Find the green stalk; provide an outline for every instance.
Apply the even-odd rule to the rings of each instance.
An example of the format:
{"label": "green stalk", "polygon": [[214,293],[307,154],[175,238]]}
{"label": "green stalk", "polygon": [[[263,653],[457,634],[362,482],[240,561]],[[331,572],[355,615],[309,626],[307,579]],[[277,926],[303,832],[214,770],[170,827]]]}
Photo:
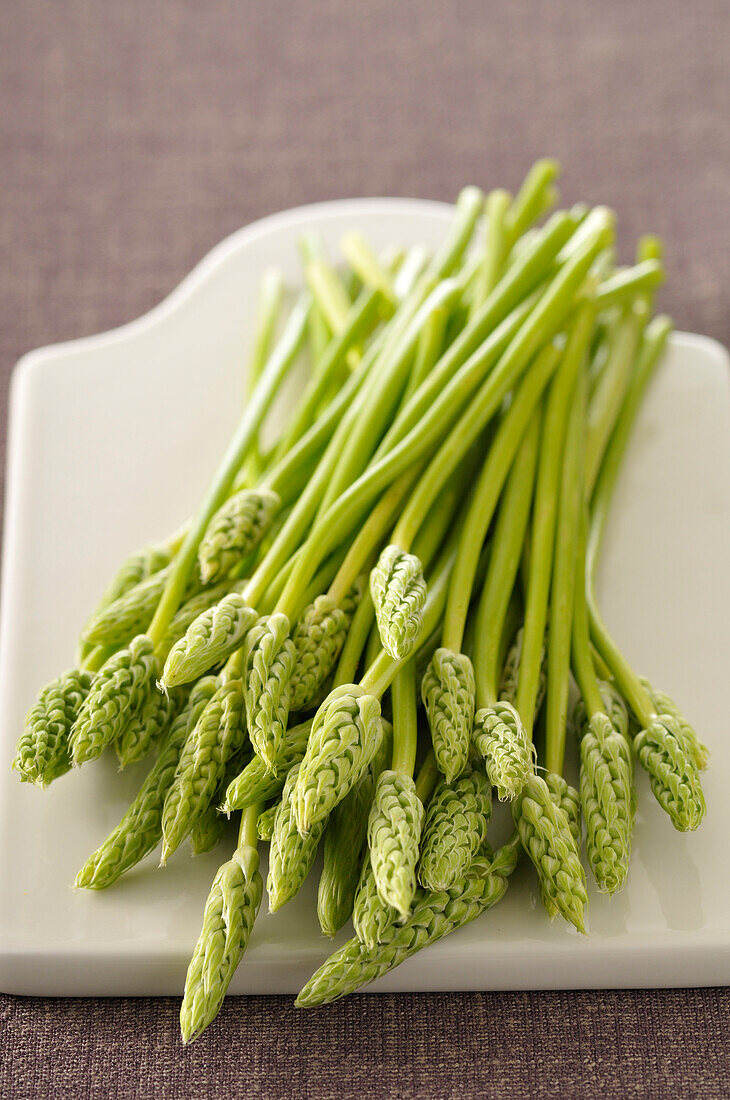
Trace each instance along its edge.
{"label": "green stalk", "polygon": [[599,233],[560,270],[508,347],[497,366],[484,383],[464,414],[436,453],[419,485],[419,490],[411,496],[392,541],[403,549],[408,549],[417,518],[453,471],[460,459],[498,407],[506,393],[513,386],[532,357],[558,330],[567,313],[591,263],[604,243],[603,234]]}
{"label": "green stalk", "polygon": [[457,267],[472,237],[476,223],[482,212],[484,201],[484,194],[478,187],[468,186],[460,192],[455,205],[455,215],[448,235],[434,255],[426,268],[426,274],[441,279],[448,277]]}
{"label": "green stalk", "polygon": [[664,267],[659,258],[649,258],[623,270],[618,271],[601,282],[595,294],[596,310],[602,311],[617,305],[622,305],[633,300],[639,295],[650,294],[660,286],[664,280]]}
{"label": "green stalk", "polygon": [[309,261],[305,266],[305,279],[315,301],[322,312],[330,330],[335,335],[343,331],[351,304],[349,296],[338,274],[324,257],[319,257]]}
{"label": "green stalk", "polygon": [[398,302],[395,289],[394,281],[390,272],[385,268],[361,234],[355,231],[350,231],[341,238],[340,247],[343,255],[349,265],[365,286],[380,293],[385,301],[394,309]]}
{"label": "green stalk", "polygon": [[80,665],[81,668],[90,672],[97,672],[117,649],[113,646],[97,645],[89,650]]}
{"label": "green stalk", "polygon": [[570,669],[570,658],[576,572],[576,547],[580,525],[580,515],[583,504],[583,483],[585,404],[585,372],[581,370],[575,385],[566,438],[561,482],[551,590],[548,648],[546,711],[546,766],[549,772],[562,774],[565,745]]}
{"label": "green stalk", "polygon": [[451,577],[443,630],[442,643],[445,648],[457,653],[461,651],[465,625],[480,554],[503,488],[511,467],[526,435],[536,435],[530,423],[540,419],[534,415],[543,391],[561,358],[554,345],[548,345],[538,356],[533,366],[526,375],[498,430],[479,478],[461,529],[455,566]]}
{"label": "green stalk", "polygon": [[590,302],[583,302],[577,312],[569,333],[562,361],[549,391],[542,428],[539,462],[531,531],[531,550],[527,587],[522,654],[516,706],[528,738],[532,735],[535,707],[538,692],[542,649],[543,649],[554,544],[558,489],[569,406],[577,375],[582,366],[590,342],[595,312]]}
{"label": "green stalk", "polygon": [[366,646],[371,629],[375,621],[375,612],[370,590],[366,588],[354,615],[341,653],[334,680],[333,688],[354,682],[357,669]]}
{"label": "green stalk", "polygon": [[[447,597],[449,576],[454,563],[456,551],[455,540],[452,536],[440,557],[429,585],[427,598],[423,613],[422,638],[426,638],[435,630],[443,613]],[[392,683],[395,676],[408,658],[396,660],[382,650],[361,679],[360,685],[367,694],[380,698]]]}
{"label": "green stalk", "polygon": [[284,280],[281,272],[274,267],[265,271],[260,283],[254,331],[254,338],[247,379],[249,399],[252,396],[270,354],[275,330],[282,304],[284,292]]}
{"label": "green stalk", "polygon": [[[421,279],[395,317],[383,340],[374,342],[353,378],[354,385],[346,385],[317,425],[307,433],[266,479],[266,486],[278,492],[283,500],[287,483],[305,455],[326,439],[331,432],[333,424],[341,417],[315,473],[284,524],[270,550],[252,578],[245,597],[254,604],[274,579],[298,545],[339,464],[341,451],[367,408],[377,406],[377,392],[363,385],[378,357],[389,353],[406,330],[415,344],[423,315],[414,324],[409,326],[433,283],[434,277]],[[477,215],[473,206],[473,198],[467,194],[461,208],[457,202],[457,213],[452,230],[445,243],[438,269],[447,267],[458,259],[467,242]],[[432,304],[437,306],[444,291],[436,287]],[[350,461],[357,462],[357,447],[348,447]]]}
{"label": "green stalk", "polygon": [[298,442],[314,421],[317,410],[328,392],[338,378],[343,360],[354,345],[362,341],[370,331],[380,309],[382,299],[377,291],[364,290],[349,309],[342,330],[326,343],[317,361],[316,369],[297,404],[293,419],[277,446],[276,459],[280,459]]}
{"label": "green stalk", "polygon": [[435,755],[433,749],[429,749],[416,778],[416,793],[423,804],[426,804],[437,783],[442,777],[436,762]]}
{"label": "green stalk", "polygon": [[[605,245],[606,226],[598,229],[558,273],[509,345],[502,357],[435,455],[421,483],[423,490],[412,495],[399,525],[399,538],[411,541],[423,515],[514,384],[533,356],[559,329],[596,254]],[[322,557],[348,534],[368,509],[377,495],[401,473],[428,452],[454,420],[453,406],[460,408],[462,403],[442,394],[418,424],[385,456],[371,465],[332,506],[311,531],[306,544],[302,562],[298,564],[296,585],[290,577],[291,591],[306,583]]]}
{"label": "green stalk", "polygon": [[322,515],[362,471],[391,417],[406,384],[413,356],[425,325],[434,310],[450,308],[459,295],[459,287],[455,280],[447,279],[434,286],[401,336],[382,353],[372,374],[366,400],[362,401],[357,418],[351,424],[337,464],[320,504],[318,517]]}
{"label": "green stalk", "polygon": [[395,481],[382,497],[356,535],[337,574],[329,588],[328,594],[338,605],[370,559],[374,551],[391,525],[406,496],[421,471],[420,466],[415,466]]}
{"label": "green stalk", "polygon": [[[366,372],[349,403],[339,410],[343,414],[330,437],[323,455],[264,557],[259,563],[247,586],[245,595],[248,602],[255,606],[275,580],[299,546],[312,522],[320,502],[335,471],[353,425],[370,399],[371,394],[366,384],[368,373],[373,365],[374,357],[366,356],[355,378],[366,368]],[[280,484],[285,484],[292,456],[296,451],[306,448],[315,433],[314,429],[305,435],[276,469],[269,480],[269,486],[277,491]],[[311,573],[300,587],[305,587],[311,577]],[[339,401],[332,403],[339,406]]]}
{"label": "green stalk", "polygon": [[198,548],[212,517],[227,497],[237,473],[254,442],[261,425],[283,380],[297,355],[304,334],[309,303],[301,298],[292,311],[283,336],[267,362],[255,391],[247,405],[237,429],[209,486],[175,559],[159,603],[147,633],[154,646],[160,641],[178,609],[197,555]]}
{"label": "green stalk", "polygon": [[610,668],[619,687],[643,727],[648,727],[655,715],[655,708],[650,697],[610,634],[601,616],[595,593],[595,583],[601,544],[619,468],[647,386],[662,355],[672,326],[669,318],[661,316],[654,319],[645,331],[640,354],[621,410],[604,456],[591,501],[591,522],[587,546],[587,597],[591,626],[591,636],[600,655]]}
{"label": "green stalk", "polygon": [[449,310],[444,307],[433,310],[427,319],[419,339],[414,362],[402,400],[401,407],[405,405],[409,399],[431,372],[439,358],[442,350],[445,331],[449,316]]}
{"label": "green stalk", "polygon": [[586,595],[586,547],[588,523],[587,509],[584,503],[581,510],[576,557],[576,579],[572,643],[573,671],[584,702],[587,719],[604,710],[604,705],[597,676],[591,647],[588,605]]}
{"label": "green stalk", "polygon": [[255,849],[258,847],[259,838],[257,828],[257,821],[264,808],[264,803],[258,802],[243,809],[240,818],[238,840],[238,847],[249,847]]}
{"label": "green stalk", "polygon": [[527,228],[545,212],[546,204],[552,200],[554,193],[553,183],[560,173],[560,166],[556,160],[544,158],[537,161],[530,169],[511,206],[505,215],[505,235],[509,248],[520,238]]}
{"label": "green stalk", "polygon": [[485,205],[486,225],[484,255],[478,269],[474,287],[474,295],[471,306],[472,311],[478,310],[483,304],[499,282],[507,250],[506,218],[511,200],[509,193],[503,190],[494,190],[488,194]]}
{"label": "green stalk", "polygon": [[[314,303],[308,321],[307,330],[311,369],[316,371],[331,338],[331,334],[325,318],[319,306]],[[305,269],[311,261],[325,257],[324,245],[321,236],[313,232],[307,232],[299,239],[298,246],[302,264]]]}
{"label": "green stalk", "polygon": [[638,303],[625,311],[616,324],[611,337],[607,360],[599,376],[591,398],[587,416],[585,474],[587,492],[590,498],[598,474],[602,458],[621,408],[629,383],[647,314],[646,303]]}
{"label": "green stalk", "polygon": [[[466,388],[466,380],[475,371],[480,382],[504,349],[501,339],[510,340],[534,303],[521,305],[546,278],[558,252],[576,229],[576,224],[569,214],[560,213],[551,218],[520,262],[504,274],[481,308],[469,322],[404,408],[400,410],[376,453],[377,458],[394,447],[418,422],[447,384],[457,385],[455,374],[460,373],[458,386]],[[496,331],[503,321],[505,326],[498,339]],[[515,327],[506,325],[506,319],[512,316]],[[468,361],[470,370],[460,371]]]}
{"label": "green stalk", "polygon": [[415,660],[408,660],[396,674],[391,687],[393,738],[392,771],[412,777],[415,765],[417,745],[417,701]]}
{"label": "green stalk", "polygon": [[478,605],[474,635],[473,663],[475,675],[477,709],[490,706],[497,701],[502,662],[504,625],[519,566],[532,503],[543,413],[538,409],[532,418],[510,472],[500,503],[486,579]]}

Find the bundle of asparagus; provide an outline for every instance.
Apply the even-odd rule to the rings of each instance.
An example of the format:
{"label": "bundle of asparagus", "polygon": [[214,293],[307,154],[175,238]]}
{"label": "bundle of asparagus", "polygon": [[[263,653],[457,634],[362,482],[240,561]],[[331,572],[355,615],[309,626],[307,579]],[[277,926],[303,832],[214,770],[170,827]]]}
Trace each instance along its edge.
{"label": "bundle of asparagus", "polygon": [[[113,747],[123,767],[146,756],[156,757],[129,811],[77,874],[77,887],[105,889],[160,843],[163,865],[188,837],[196,853],[214,847],[223,838],[222,815],[240,814],[239,844],[214,879],[186,981],[180,1019],[183,1041],[191,1042],[213,1021],[247,945],[264,892],[257,845],[270,842],[266,890],[271,912],[295,896],[323,847],[317,909],[321,930],[330,937],[351,918],[355,935],[324,963],[299,994],[297,1005],[323,1004],[364,985],[499,902],[522,853],[533,863],[544,908],[583,931],[587,898],[581,846],[599,889],[611,895],[627,880],[635,806],[634,760],[649,773],[653,793],[677,830],[696,829],[705,810],[699,775],[708,753],[672,700],[636,675],[601,619],[593,584],[614,483],[636,414],[671,328],[667,317],[650,320],[652,295],[663,276],[659,242],[643,238],[633,267],[614,266],[612,212],[578,206],[542,219],[556,200],[557,164],[545,159],[533,167],[516,196],[469,187],[460,194],[447,238],[436,254],[394,248],[379,257],[356,232],[343,239],[344,267],[332,266],[314,235],[302,242],[304,283],[276,339],[285,296],[281,276],[271,271],[263,278],[245,411],[202,503],[177,534],[126,559],[83,630],[76,667],[43,688],[26,721],[13,764],[22,779],[42,786]],[[285,377],[304,355],[310,378],[273,448],[263,447],[261,428]],[[510,805],[514,833],[494,852],[488,840],[493,794]],[[580,754],[580,790],[569,787],[562,769],[569,724]],[[571,671],[580,691],[569,723]]]}

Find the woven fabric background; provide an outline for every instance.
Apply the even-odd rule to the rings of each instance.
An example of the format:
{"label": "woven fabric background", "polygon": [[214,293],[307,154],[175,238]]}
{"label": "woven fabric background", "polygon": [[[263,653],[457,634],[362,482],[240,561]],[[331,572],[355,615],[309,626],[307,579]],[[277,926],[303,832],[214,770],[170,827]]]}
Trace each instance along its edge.
{"label": "woven fabric background", "polygon": [[[281,208],[330,197],[391,194],[451,198],[465,182],[514,188],[535,156],[550,152],[565,163],[564,198],[609,203],[620,215],[620,239],[628,259],[636,233],[649,228],[665,237],[670,280],[660,299],[681,327],[730,341],[730,75],[730,6],[726,0],[611,0],[393,2],[197,0],[5,0],[0,13],[0,249],[0,429],[4,446],[7,381],[15,359],[32,347],[109,328],[141,313],[160,300],[213,244],[244,223]],[[0,997],[0,1096],[5,1097],[388,1097],[717,1097],[730,1095],[730,994],[725,990],[386,996],[354,999],[322,1013],[298,1014],[285,999],[259,998],[230,1000],[217,1026],[194,1048],[182,1051],[177,1038],[177,1002],[148,1000],[68,1001]]]}

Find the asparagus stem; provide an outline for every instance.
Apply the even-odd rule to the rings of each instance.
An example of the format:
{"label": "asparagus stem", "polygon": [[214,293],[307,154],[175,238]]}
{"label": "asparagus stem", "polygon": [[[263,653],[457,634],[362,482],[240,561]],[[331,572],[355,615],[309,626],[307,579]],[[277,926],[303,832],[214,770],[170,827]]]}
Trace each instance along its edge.
{"label": "asparagus stem", "polygon": [[586,596],[586,546],[588,523],[587,509],[584,503],[581,509],[576,557],[576,578],[572,643],[573,669],[585,706],[589,720],[594,714],[603,711],[604,706],[596,673],[590,641],[590,633],[588,607]]}
{"label": "asparagus stem", "polygon": [[462,257],[472,237],[476,223],[483,209],[484,196],[481,190],[470,185],[460,192],[455,205],[455,215],[448,235],[427,266],[426,274],[441,279],[448,277],[455,269]]}
{"label": "asparagus stem", "polygon": [[353,231],[344,235],[340,243],[341,250],[348,264],[361,280],[364,285],[379,292],[392,309],[396,307],[398,301],[394,281],[390,273],[379,260],[361,234]]}
{"label": "asparagus stem", "polygon": [[625,312],[617,323],[611,337],[607,361],[598,379],[587,414],[585,475],[587,491],[590,496],[597,477],[604,452],[609,440],[627,390],[641,335],[646,319],[646,308],[644,304],[638,304]]}
{"label": "asparagus stem", "polygon": [[[255,604],[298,545],[325,494],[330,494],[333,483],[345,484],[366,463],[372,445],[367,429],[384,416],[380,400],[379,373],[376,386],[363,385],[359,387],[334,433],[314,474],[291,512],[266,556],[257,569],[246,591],[246,599]],[[402,340],[394,342],[392,335],[362,362],[361,370],[367,361],[368,373],[379,355],[386,356],[390,347],[392,354],[391,365],[395,373],[415,346],[420,328],[431,309],[456,292],[455,283],[441,283],[422,310],[416,310],[411,323],[405,327]],[[318,552],[318,542],[313,533],[282,594],[281,609],[285,611],[307,583],[322,557]],[[272,488],[287,477],[287,462],[283,464],[269,481]],[[427,297],[432,281],[423,285],[417,296]],[[352,528],[345,526],[343,537]],[[326,548],[331,549],[339,539]]]}
{"label": "asparagus stem", "polygon": [[345,323],[340,332],[327,342],[318,359],[316,369],[305,389],[292,421],[279,442],[275,454],[277,460],[281,459],[301,438],[310,427],[319,406],[329,389],[337,379],[343,360],[350,349],[367,335],[371,329],[381,305],[381,298],[377,291],[364,290],[349,309]]}
{"label": "asparagus stem", "polygon": [[199,544],[212,517],[224,501],[233,483],[236,474],[254,441],[265,416],[298,351],[304,334],[309,303],[302,297],[293,310],[281,339],[267,362],[255,391],[250,400],[240,422],[176,557],[158,606],[147,633],[154,645],[160,641],[179,606],[195,561]]}
{"label": "asparagus stem", "polygon": [[[321,308],[314,301],[308,320],[307,331],[311,368],[316,372],[332,335]],[[314,260],[325,258],[324,244],[320,234],[309,232],[302,235],[298,242],[298,246],[302,264],[305,269],[308,264]]]}
{"label": "asparagus stem", "polygon": [[391,686],[393,738],[392,771],[412,777],[415,765],[417,744],[417,702],[415,661],[411,659],[405,663],[396,675]]}
{"label": "asparagus stem", "polygon": [[339,276],[323,256],[310,259],[305,266],[305,279],[314,299],[321,310],[329,328],[335,335],[344,329],[351,304],[350,299]]}
{"label": "asparagus stem", "polygon": [[542,414],[540,408],[533,415],[509,474],[500,504],[486,580],[478,606],[475,626],[473,659],[475,675],[477,709],[490,706],[497,701],[502,662],[500,658],[503,646],[504,623],[520,563],[523,545],[531,508],[539,448]]}
{"label": "asparagus stem", "polygon": [[438,767],[433,749],[431,748],[424,759],[416,779],[416,792],[421,802],[425,805],[441,775]]}
{"label": "asparagus stem", "polygon": [[442,646],[456,653],[461,650],[465,625],[480,553],[503,487],[512,464],[528,429],[541,395],[559,361],[559,353],[553,345],[548,345],[539,355],[524,379],[498,430],[479,478],[462,525],[455,566],[450,582],[443,631]]}
{"label": "asparagus stem", "polygon": [[256,317],[255,321],[253,346],[249,366],[247,381],[248,397],[252,396],[270,354],[275,330],[282,304],[284,292],[284,280],[281,272],[274,267],[265,271],[260,283]]}
{"label": "asparagus stem", "polygon": [[537,161],[530,169],[511,206],[505,215],[505,236],[510,247],[544,211],[546,199],[552,198],[554,182],[560,172],[560,166],[554,159],[544,158]]}
{"label": "asparagus stem", "polygon": [[259,840],[257,826],[258,818],[266,805],[262,802],[256,802],[244,808],[241,812],[239,827],[238,842],[238,848],[247,847],[257,849]]}
{"label": "asparagus stem", "polygon": [[401,403],[401,408],[405,405],[412,395],[429,375],[439,358],[443,343],[446,326],[449,316],[449,310],[444,307],[434,309],[427,319],[419,339],[413,367]]}
{"label": "asparagus stem", "polygon": [[570,657],[576,571],[576,545],[580,524],[580,515],[583,499],[584,428],[585,418],[585,373],[580,371],[576,382],[566,437],[560,492],[550,604],[550,627],[548,641],[545,760],[548,771],[561,774],[564,760],[570,668]]}
{"label": "asparagus stem", "polygon": [[486,221],[485,244],[484,255],[476,276],[473,301],[471,307],[472,311],[479,310],[499,281],[507,249],[506,217],[511,201],[509,193],[503,190],[494,190],[488,194],[485,205]]}
{"label": "asparagus stem", "polygon": [[629,268],[616,272],[600,283],[594,298],[597,310],[601,311],[614,306],[623,304],[636,298],[636,296],[651,293],[661,285],[664,279],[664,268],[659,258],[648,258]]}
{"label": "asparagus stem", "polygon": [[357,669],[368,639],[372,627],[375,621],[375,610],[370,592],[367,588],[363,594],[352,621],[340,658],[335,675],[333,687],[337,687],[354,682]]}
{"label": "asparagus stem", "polygon": [[534,354],[558,331],[595,256],[605,242],[605,235],[599,230],[589,240],[566,264],[559,272],[509,345],[499,362],[437,452],[404,511],[393,538],[395,544],[407,550],[418,524],[418,515],[424,512],[437,492],[452,473],[460,459],[498,407],[505,394],[515,383]]}
{"label": "asparagus stem", "polygon": [[399,412],[376,453],[379,458],[401,442],[429,409],[442,390],[449,393],[457,389],[464,401],[468,400],[472,376],[481,383],[486,372],[495,363],[528,315],[536,301],[530,298],[547,276],[558,252],[576,229],[576,223],[567,213],[560,213],[551,218],[520,262],[507,271],[479,310],[443,355],[432,371],[405,406]]}
{"label": "asparagus stem", "polygon": [[[263,559],[258,565],[246,588],[246,598],[253,606],[257,603],[298,547],[314,516],[331,477],[335,471],[352,426],[371,397],[365,383],[377,355],[372,354],[365,356],[355,379],[365,372],[358,387],[353,387],[350,403],[339,407],[340,419],[316,468]],[[291,464],[291,457],[298,450],[305,450],[311,445],[317,428],[316,424],[314,430],[305,435],[282,462],[269,481],[270,487],[278,491],[278,486],[285,483]],[[302,581],[305,587],[311,574]],[[330,420],[332,409],[330,405],[330,414],[323,419]],[[343,386],[342,394],[348,388]],[[340,406],[341,402],[332,403]]]}
{"label": "asparagus stem", "polygon": [[421,470],[421,466],[416,466],[399,477],[382,497],[356,535],[339,570],[330,587],[328,593],[335,603],[339,603],[363,569],[380,541],[391,524],[403,501]]}
{"label": "asparagus stem", "polygon": [[453,280],[445,280],[431,288],[427,297],[400,338],[380,356],[368,392],[368,402],[364,402],[357,418],[351,426],[336,468],[321,501],[318,516],[322,515],[363,469],[390,419],[406,383],[412,359],[425,324],[434,310],[449,309],[459,294],[458,284]]}
{"label": "asparagus stem", "polygon": [[642,726],[647,727],[656,713],[650,697],[610,634],[601,616],[595,592],[596,574],[602,539],[620,464],[646,388],[660,359],[671,329],[671,322],[667,317],[659,316],[646,328],[636,368],[602,463],[591,501],[591,522],[587,546],[587,598],[591,627],[591,637],[600,655],[611,669],[618,685]]}
{"label": "asparagus stem", "polygon": [[531,737],[539,684],[541,657],[544,641],[553,553],[559,480],[569,406],[577,375],[582,365],[592,332],[594,312],[591,302],[583,302],[579,307],[569,333],[561,364],[555,376],[548,395],[541,437],[540,454],[531,533],[530,561],[527,588],[521,663],[516,705],[527,736]]}

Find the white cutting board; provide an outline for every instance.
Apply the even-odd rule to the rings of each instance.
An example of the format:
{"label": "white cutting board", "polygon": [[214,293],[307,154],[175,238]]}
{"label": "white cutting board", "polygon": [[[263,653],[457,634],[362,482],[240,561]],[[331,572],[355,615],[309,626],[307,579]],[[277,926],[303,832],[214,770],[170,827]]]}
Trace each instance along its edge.
{"label": "white cutting board", "polygon": [[[273,263],[294,283],[300,279],[296,243],[303,229],[317,227],[335,256],[342,232],[356,226],[378,249],[390,242],[435,244],[441,240],[451,208],[439,203],[373,199],[321,204],[277,215],[235,234],[215,249],[164,303],[145,317],[114,332],[34,352],[18,364],[12,386],[0,639],[0,991],[44,995],[179,994],[212,877],[234,835],[210,855],[193,859],[183,849],[160,871],[154,855],[102,894],[71,891],[75,872],[121,817],[146,766],[118,774],[112,754],[54,783],[46,793],[20,783],[9,768],[22,720],[40,686],[72,663],[76,635],[101,589],[125,553],[174,529],[195,505],[237,419],[259,276]],[[696,835],[679,835],[656,805],[642,773],[632,866],[626,891],[609,901],[592,891],[587,938],[545,918],[528,865],[518,869],[503,903],[471,925],[418,955],[371,988],[383,991],[713,985],[730,981],[730,877],[728,870],[730,743],[727,697],[730,661],[730,407],[727,352],[709,339],[677,333],[641,414],[616,495],[599,584],[606,617],[637,669],[677,699],[713,752],[706,775],[707,817]],[[314,916],[315,871],[299,897],[273,918],[262,910],[231,993],[294,993],[330,951]]]}

